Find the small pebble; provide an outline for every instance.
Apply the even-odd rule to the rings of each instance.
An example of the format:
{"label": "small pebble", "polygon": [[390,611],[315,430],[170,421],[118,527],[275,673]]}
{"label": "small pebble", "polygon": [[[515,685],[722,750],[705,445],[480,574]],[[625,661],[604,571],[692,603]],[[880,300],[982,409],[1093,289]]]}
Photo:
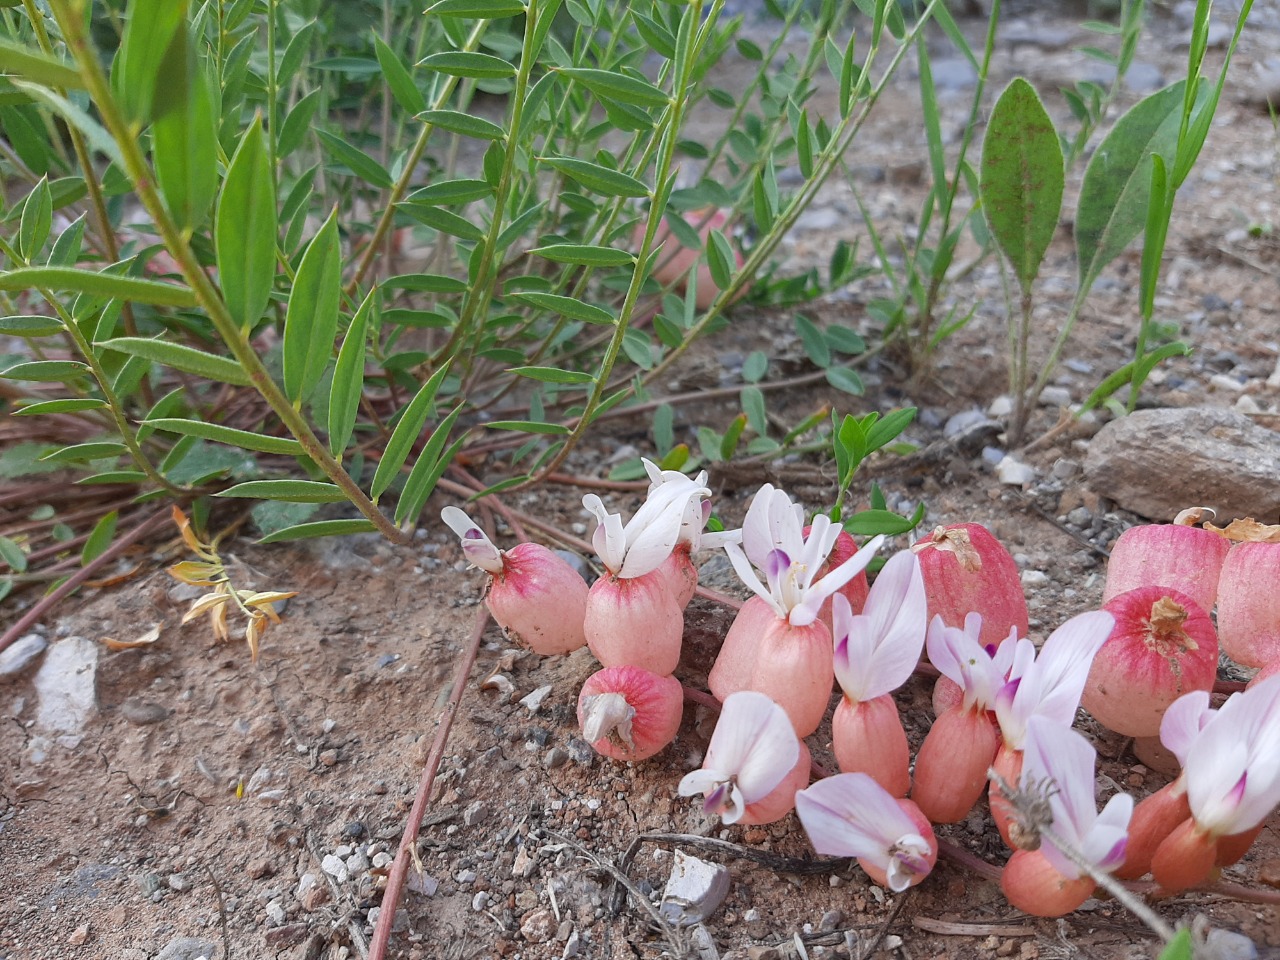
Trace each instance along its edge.
{"label": "small pebble", "polygon": [[468,869],[464,869],[455,874],[455,880],[461,885],[471,884],[477,879],[477,875],[475,871]]}
{"label": "small pebble", "polygon": [[25,635],[0,652],[0,677],[14,676],[26,669],[48,646],[47,640],[35,632]]}
{"label": "small pebble", "polygon": [[997,477],[1001,483],[1014,486],[1024,486],[1034,481],[1036,474],[1035,469],[1029,465],[1021,462],[1011,456],[1005,456],[999,463],[996,468]]}
{"label": "small pebble", "polygon": [[188,890],[191,886],[191,882],[186,875],[179,873],[175,873],[168,877],[167,881],[168,887],[176,892],[182,892]]}
{"label": "small pebble", "polygon": [[555,746],[545,755],[544,762],[545,767],[549,769],[554,769],[564,765],[569,760],[569,752],[560,746]]}
{"label": "small pebble", "polygon": [[1045,572],[1037,570],[1028,569],[1021,572],[1020,576],[1020,580],[1023,587],[1035,587],[1042,586],[1048,583],[1050,579]]}
{"label": "small pebble", "polygon": [[344,882],[348,879],[349,874],[345,862],[339,857],[333,854],[329,854],[323,858],[321,866],[323,871],[336,879],[339,883]]}
{"label": "small pebble", "polygon": [[476,893],[472,900],[472,910],[478,912],[483,911],[487,905],[489,900],[489,893],[482,891]]}
{"label": "small pebble", "polygon": [[531,692],[519,701],[522,706],[526,707],[531,714],[536,714],[545,698],[552,691],[552,686],[548,684],[540,687]]}
{"label": "small pebble", "polygon": [[88,940],[90,932],[90,925],[86,923],[75,928],[68,938],[67,943],[73,946],[81,946]]}
{"label": "small pebble", "polygon": [[361,821],[351,821],[346,824],[343,829],[343,834],[345,837],[358,840],[364,837],[367,832],[367,826]]}
{"label": "small pebble", "polygon": [[482,820],[486,809],[484,802],[477,800],[468,805],[463,814],[463,820],[465,825],[469,827],[474,826]]}
{"label": "small pebble", "polygon": [[286,921],[287,917],[286,912],[279,899],[274,899],[266,905],[266,914],[270,923],[275,926],[282,926]]}

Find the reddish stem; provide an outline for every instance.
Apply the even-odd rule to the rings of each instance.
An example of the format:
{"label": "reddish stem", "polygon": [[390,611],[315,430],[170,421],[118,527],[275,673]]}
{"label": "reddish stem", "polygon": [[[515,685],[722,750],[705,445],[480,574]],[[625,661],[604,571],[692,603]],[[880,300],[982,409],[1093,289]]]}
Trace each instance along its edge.
{"label": "reddish stem", "polygon": [[390,871],[368,956],[370,960],[384,960],[387,950],[398,904],[429,801],[436,776],[466,685],[467,679],[474,665],[480,641],[489,617],[487,609],[482,604],[478,609],[473,632],[455,673],[449,700],[442,712],[436,734],[422,774],[417,795]]}

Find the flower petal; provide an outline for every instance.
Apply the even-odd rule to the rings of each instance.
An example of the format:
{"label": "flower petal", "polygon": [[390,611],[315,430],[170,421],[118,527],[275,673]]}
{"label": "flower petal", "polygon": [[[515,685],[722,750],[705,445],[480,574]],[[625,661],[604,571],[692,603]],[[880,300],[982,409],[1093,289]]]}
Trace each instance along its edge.
{"label": "flower petal", "polygon": [[787,612],[773,595],[771,591],[761,582],[742,547],[733,542],[725,542],[723,547],[735,572],[743,583],[751,590],[766,601],[779,617],[786,617]]}
{"label": "flower petal", "polygon": [[873,558],[885,539],[884,535],[878,535],[869,541],[851,557],[805,590],[801,602],[792,609],[788,618],[793,625],[804,626],[815,621],[825,600],[863,571]]}
{"label": "flower petal", "polygon": [[754,691],[740,691],[727,697],[709,745],[705,763],[715,769],[728,771],[735,777],[746,804],[755,803],[771,793],[794,768],[800,757],[799,742],[787,713],[768,696]]}
{"label": "flower petal", "polygon": [[451,505],[443,508],[441,512],[441,518],[460,539],[464,555],[470,563],[492,574],[500,573],[503,568],[502,553],[489,539],[480,527],[463,510]]}
{"label": "flower petal", "polygon": [[887,871],[890,865],[890,849],[901,839],[918,835],[916,826],[891,796],[867,774],[850,772],[823,779],[796,794],[796,810],[816,852],[823,854],[863,858]]}
{"label": "flower petal", "polygon": [[1161,743],[1175,756],[1181,766],[1185,766],[1187,753],[1195,739],[1217,712],[1210,705],[1209,691],[1197,690],[1181,696],[1168,707],[1161,721],[1160,734]]}

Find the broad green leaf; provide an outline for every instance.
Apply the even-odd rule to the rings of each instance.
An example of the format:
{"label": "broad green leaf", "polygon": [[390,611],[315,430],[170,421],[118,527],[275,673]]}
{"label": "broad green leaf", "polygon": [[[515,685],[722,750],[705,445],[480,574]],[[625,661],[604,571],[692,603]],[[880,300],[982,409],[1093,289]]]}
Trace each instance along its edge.
{"label": "broad green leaf", "polygon": [[507,295],[507,299],[514,302],[522,303],[561,314],[572,319],[590,323],[605,325],[614,325],[616,318],[603,308],[562,295],[537,292],[520,292]]}
{"label": "broad green leaf", "polygon": [[440,422],[427,441],[406,482],[394,515],[395,524],[401,524],[406,519],[416,519],[439,479],[465,440],[461,437],[442,457],[441,452],[464,406],[460,403]]}
{"label": "broad green leaf", "polygon": [[47,261],[49,266],[68,266],[79,260],[83,247],[83,238],[86,226],[86,215],[83,214],[69,225],[60,235],[54,244]]}
{"label": "broad green leaf", "polygon": [[844,521],[843,525],[845,530],[854,536],[873,536],[881,533],[891,536],[906,533],[918,526],[925,514],[925,507],[922,503],[908,519],[887,510],[869,510],[858,512]]}
{"label": "broad green leaf", "polygon": [[89,442],[69,446],[53,451],[40,458],[44,461],[57,463],[68,462],[87,462],[96,460],[117,458],[127,452],[127,448],[123,443],[112,441],[99,441]]}
{"label": "broad green leaf", "polygon": [[768,422],[764,397],[762,392],[758,387],[748,386],[741,389],[740,396],[742,409],[751,427],[758,435],[765,436],[768,432]]}
{"label": "broad green leaf", "polygon": [[1057,132],[1033,87],[1023,78],[1015,78],[1000,96],[989,118],[981,159],[980,195],[988,226],[1011,265],[1024,293],[1028,293],[1057,227],[1064,186],[1064,162]]}
{"label": "broad green leaf", "polygon": [[112,511],[102,517],[94,527],[83,546],[81,554],[81,565],[86,565],[99,556],[108,548],[115,534],[118,518],[118,511]]}
{"label": "broad green leaf", "polygon": [[541,157],[540,162],[558,171],[593,191],[607,196],[637,198],[649,196],[649,189],[643,182],[631,176],[598,164],[570,157]]}
{"label": "broad green leaf", "polygon": [[492,421],[484,424],[486,428],[540,434],[567,435],[571,432],[568,427],[560,424],[535,421],[506,420],[508,421]]}
{"label": "broad green leaf", "polygon": [[271,533],[260,539],[257,543],[264,544],[329,536],[338,536],[374,532],[378,530],[372,522],[364,519],[316,521],[294,525]]}
{"label": "broad green leaf", "polygon": [[75,65],[45,54],[38,49],[32,48],[6,37],[0,37],[0,73],[19,76],[48,87],[71,89],[84,89],[84,83]]}
{"label": "broad green leaf", "polygon": [[825,377],[829,384],[837,389],[855,396],[864,395],[865,387],[861,379],[856,372],[846,367],[828,367],[825,371]]}
{"label": "broad green leaf", "polygon": [[476,139],[491,140],[502,140],[506,135],[505,130],[500,126],[489,121],[456,111],[448,110],[427,110],[418,114],[417,119],[443,130]]}
{"label": "broad green leaf", "polygon": [[1183,101],[1183,80],[1140,101],[1119,119],[1111,131],[1097,148],[1085,171],[1076,215],[1075,232],[1081,289],[1088,289],[1104,267],[1117,257],[1144,228],[1151,185],[1151,154],[1159,153],[1169,161],[1175,151]]}
{"label": "broad green leaf", "polygon": [[467,203],[492,196],[494,190],[487,181],[478,179],[456,179],[434,183],[415,191],[405,198],[406,202],[424,204],[450,205]]}
{"label": "broad green leaf", "polygon": [[371,496],[376,500],[387,488],[407,459],[414,442],[420,435],[440,385],[448,371],[450,365],[447,360],[423,385],[404,410],[392,433],[382,454],[370,488]]}
{"label": "broad green leaf", "polygon": [[392,177],[384,167],[370,156],[340,137],[323,130],[317,130],[316,134],[333,157],[353,174],[371,185],[386,189],[393,185]]}
{"label": "broad green leaf", "polygon": [[83,376],[89,373],[89,367],[82,362],[67,360],[45,360],[19,363],[0,372],[0,378],[11,380],[43,382],[64,382],[76,377]]}
{"label": "broad green leaf", "polygon": [[18,246],[20,255],[29,262],[34,261],[48,239],[52,221],[52,200],[47,178],[42,178],[26,197],[23,204],[18,235]]}
{"label": "broad green leaf", "polygon": [[21,291],[37,288],[86,294],[165,306],[188,307],[197,305],[194,293],[186,287],[108,273],[100,273],[89,270],[64,267],[27,267],[0,273],[0,291]]}
{"label": "broad green leaf", "polygon": [[526,9],[524,4],[515,0],[437,0],[424,11],[428,15],[472,18],[481,19],[498,19],[523,15]]}
{"label": "broad green leaf", "polygon": [[810,360],[818,367],[825,368],[829,366],[831,362],[830,348],[820,329],[810,320],[802,315],[797,315],[794,321],[795,327]]}
{"label": "broad green leaf", "polygon": [[144,127],[153,118],[153,107],[165,94],[161,68],[175,43],[185,38],[187,0],[132,0],[127,7],[125,28],[112,70],[112,83],[126,116]]}
{"label": "broad green leaf", "polygon": [[237,484],[216,494],[220,497],[265,499],[285,502],[318,503],[344,502],[348,498],[339,487],[330,483],[308,480],[280,479],[278,480],[255,480]]}
{"label": "broad green leaf", "polygon": [[232,317],[245,328],[256,324],[268,305],[276,271],[277,214],[273,172],[265,145],[260,116],[255,116],[230,162],[217,208],[214,234],[219,282]]}
{"label": "broad green leaf", "polygon": [[172,216],[179,227],[194,230],[203,225],[217,192],[218,179],[216,165],[212,162],[217,146],[217,120],[211,79],[204,70],[197,67],[191,70],[187,93],[173,108],[157,118],[153,126],[153,157],[157,182]]}
{"label": "broad green leaf", "polygon": [[743,363],[742,372],[743,379],[750,383],[755,383],[761,380],[767,371],[768,367],[768,357],[764,352],[756,350],[748,354]]}
{"label": "broad green leaf", "polygon": [[568,384],[580,384],[594,382],[594,378],[591,374],[580,371],[563,370],[555,367],[537,366],[511,367],[505,372],[544,382],[548,382]]}
{"label": "broad green leaf", "polygon": [[349,326],[339,353],[330,390],[327,420],[330,450],[336,457],[345,449],[353,431],[364,386],[364,371],[367,348],[367,333],[369,317],[373,311],[378,294],[376,288],[371,290],[359,307]]}
{"label": "broad green leaf", "polygon": [[14,416],[25,416],[64,413],[73,413],[105,408],[107,404],[103,400],[92,398],[66,398],[68,399],[50,400],[27,404],[12,411]]}
{"label": "broad green leaf", "polygon": [[12,572],[21,574],[27,570],[28,563],[26,554],[14,541],[7,537],[0,536],[0,557],[10,568]]}
{"label": "broad green leaf", "polygon": [[395,53],[376,33],[374,39],[375,52],[386,83],[397,103],[410,114],[416,114],[426,109],[425,98],[413,81],[411,73]]}
{"label": "broad green leaf", "polygon": [[13,336],[31,338],[55,335],[63,331],[64,327],[60,320],[52,317],[38,316],[13,316],[0,318],[0,335]]}
{"label": "broad green leaf", "polygon": [[622,74],[594,68],[574,67],[563,68],[558,72],[579,83],[598,96],[641,107],[661,107],[667,105],[670,99],[667,93],[647,81]]}
{"label": "broad green leaf", "polygon": [[293,438],[266,436],[248,431],[202,421],[179,418],[162,418],[147,421],[148,425],[156,430],[192,436],[249,450],[266,453],[293,456],[305,456],[302,445]]}
{"label": "broad green leaf", "polygon": [[615,248],[591,245],[569,244],[553,244],[532,249],[528,252],[553,261],[599,267],[620,266],[634,263],[634,256],[629,252]]}
{"label": "broad green leaf", "polygon": [[505,79],[515,76],[515,67],[507,61],[495,56],[473,52],[457,51],[449,51],[430,55],[419,61],[419,65],[429,70],[460,78],[481,79]]}
{"label": "broad green leaf", "polygon": [[319,382],[331,357],[336,334],[341,290],[341,252],[335,208],[307,248],[298,267],[288,304],[283,337],[283,376],[286,395],[297,404],[307,400]]}
{"label": "broad green leaf", "polygon": [[139,337],[124,337],[97,343],[100,347],[142,357],[201,377],[240,386],[251,386],[252,382],[247,374],[235,360],[208,353],[185,345],[162,340]]}

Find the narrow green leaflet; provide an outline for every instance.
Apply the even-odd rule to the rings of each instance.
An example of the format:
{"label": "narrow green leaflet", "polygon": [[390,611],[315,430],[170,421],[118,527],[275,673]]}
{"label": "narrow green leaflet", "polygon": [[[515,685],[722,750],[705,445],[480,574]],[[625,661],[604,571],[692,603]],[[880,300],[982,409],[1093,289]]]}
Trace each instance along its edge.
{"label": "narrow green leaflet", "polygon": [[463,204],[492,196],[493,188],[487,181],[478,179],[454,179],[435,183],[417,190],[404,199],[410,203],[448,205]]}
{"label": "narrow green leaflet", "polygon": [[83,89],[84,83],[75,65],[44,54],[41,50],[28,47],[4,36],[0,41],[0,73],[19,76],[49,87],[61,87],[67,89]]}
{"label": "narrow green leaflet", "polygon": [[464,51],[456,52],[451,51],[432,54],[420,61],[419,65],[426,69],[456,77],[474,79],[503,79],[513,77],[515,73],[515,67],[507,61],[492,55]]}
{"label": "narrow green leaflet", "polygon": [[199,67],[191,71],[186,95],[155,121],[152,132],[154,164],[157,182],[172,216],[179,227],[194,230],[204,223],[216,195],[218,182],[216,165],[212,161],[217,143],[217,122],[211,78]]}
{"label": "narrow green leaflet", "polygon": [[417,119],[446,131],[477,139],[488,140],[502,140],[506,135],[505,130],[500,126],[487,120],[456,111],[448,110],[427,110],[418,114]]}
{"label": "narrow green leaflet", "polygon": [[594,377],[588,373],[543,366],[525,366],[509,368],[506,372],[544,382],[549,382],[567,384],[580,384],[594,382]]}
{"label": "narrow green leaflet", "polygon": [[214,496],[234,498],[251,498],[300,503],[330,503],[346,501],[347,497],[340,488],[333,484],[319,481],[281,479],[277,480],[257,480],[240,483],[218,493]]}
{"label": "narrow green leaflet", "polygon": [[369,292],[350,323],[338,356],[329,396],[328,417],[329,448],[336,457],[345,449],[353,431],[362,394],[367,345],[368,321],[378,295],[376,288]]}
{"label": "narrow green leaflet", "polygon": [[1158,956],[1157,960],[1193,960],[1195,953],[1194,941],[1190,929],[1184,928],[1176,933],[1172,940],[1167,943]]}
{"label": "narrow green leaflet", "polygon": [[426,102],[421,92],[414,83],[410,72],[391,48],[375,33],[374,38],[375,52],[386,83],[397,103],[410,114],[416,114],[426,109]]}
{"label": "narrow green leaflet", "polygon": [[631,253],[616,248],[590,245],[564,244],[554,244],[532,249],[528,253],[539,255],[551,261],[577,264],[596,267],[620,266],[634,263],[635,258]]}
{"label": "narrow green leaflet", "polygon": [[86,294],[165,306],[190,307],[197,303],[194,293],[187,287],[107,273],[67,267],[26,267],[0,273],[0,291],[23,291],[35,288]]}
{"label": "narrow green leaflet", "polygon": [[91,532],[82,548],[81,559],[82,565],[86,565],[99,556],[108,548],[115,534],[118,518],[118,511],[112,511],[100,519]]}
{"label": "narrow green leaflet", "polygon": [[26,197],[23,204],[18,235],[18,246],[21,256],[29,262],[34,260],[47,241],[50,233],[52,218],[52,199],[47,178],[42,178]]}
{"label": "narrow green leaflet", "polygon": [[360,519],[317,521],[293,525],[274,532],[260,539],[258,543],[263,544],[331,536],[337,536],[376,532],[377,528],[371,521]]}
{"label": "narrow green leaflet", "polygon": [[127,447],[122,443],[111,441],[99,441],[78,444],[62,448],[40,457],[42,461],[55,463],[68,462],[87,462],[97,460],[117,458],[127,452]]}
{"label": "narrow green leaflet", "polygon": [[341,289],[341,252],[335,208],[307,248],[298,267],[288,304],[283,339],[283,376],[286,395],[297,404],[309,398],[323,375],[331,356],[336,335]]}
{"label": "narrow green leaflet", "polygon": [[465,441],[465,437],[461,438],[441,457],[441,452],[464,406],[460,403],[441,422],[432,433],[410,473],[394,514],[394,523],[401,524],[407,518],[416,520],[439,479]]}
{"label": "narrow green leaflet", "polygon": [[214,234],[219,280],[226,303],[234,319],[244,327],[253,326],[267,308],[277,269],[275,253],[277,231],[274,177],[264,140],[261,119],[258,115],[251,123],[229,164],[216,214]]}
{"label": "narrow green leaflet", "polygon": [[520,292],[507,295],[508,300],[533,306],[561,314],[571,319],[602,325],[614,325],[616,317],[603,308],[562,295],[537,292]]}
{"label": "narrow green leaflet", "polygon": [[371,495],[375,500],[384,492],[407,459],[414,442],[420,434],[431,409],[437,391],[449,368],[447,361],[423,385],[404,411],[394,429],[377,467],[370,489]]}
{"label": "narrow green leaflet", "polygon": [[72,413],[104,408],[108,405],[103,400],[92,398],[69,398],[65,399],[42,401],[25,405],[12,411],[14,416],[28,416],[61,413]]}
{"label": "narrow green leaflet", "polygon": [[556,170],[590,190],[603,195],[616,197],[639,198],[649,196],[649,188],[640,180],[602,165],[571,157],[541,157],[540,162]]}
{"label": "narrow green leaflet", "polygon": [[89,371],[88,365],[77,361],[62,360],[20,362],[0,372],[0,378],[11,380],[42,382],[64,382],[76,377],[86,375]]}
{"label": "narrow green leaflet", "polygon": [[237,362],[231,359],[211,354],[185,345],[162,340],[139,337],[123,337],[96,344],[104,348],[142,357],[202,377],[239,386],[251,386],[251,380]]}
{"label": "narrow green leaflet", "polygon": [[124,111],[129,118],[144,126],[152,119],[154,102],[164,95],[161,79],[162,67],[181,31],[185,30],[187,0],[131,0],[126,11],[126,24],[112,69],[112,83]]}
{"label": "narrow green leaflet", "polygon": [[440,207],[427,204],[401,203],[398,209],[427,226],[440,232],[465,240],[478,243],[484,239],[485,233],[473,220],[459,215]]}
{"label": "narrow green leaflet", "polygon": [[0,335],[30,338],[49,336],[62,332],[64,328],[60,320],[52,317],[38,316],[12,316],[0,318]]}
{"label": "narrow green leaflet", "polygon": [[1089,288],[1103,268],[1118,256],[1145,226],[1151,182],[1151,154],[1160,153],[1168,162],[1175,152],[1183,104],[1183,80],[1141,100],[1119,119],[1111,131],[1097,148],[1085,171],[1077,210],[1075,231],[1081,288]]}
{"label": "narrow green leaflet", "polygon": [[426,9],[426,15],[459,17],[481,19],[498,19],[523,15],[526,11],[525,5],[517,0],[438,0]]}
{"label": "narrow green leaflet", "polygon": [[1028,293],[1057,227],[1064,186],[1064,162],[1058,134],[1033,87],[1023,78],[1015,78],[1000,96],[989,118],[981,159],[980,192],[982,206],[991,231],[1009,261],[1024,293]]}
{"label": "narrow green leaflet", "polygon": [[[280,158],[286,158],[300,147],[306,135],[311,129],[313,119],[322,99],[323,91],[318,89],[312,91],[300,99],[293,107],[283,121],[277,144],[277,153]],[[288,215],[286,207],[286,219]]]}
{"label": "narrow green leaflet", "polygon": [[294,456],[306,456],[300,442],[292,438],[267,436],[218,424],[182,418],[160,418],[147,421],[148,425],[157,430],[182,434],[264,453]]}
{"label": "narrow green leaflet", "polygon": [[666,92],[645,80],[596,68],[572,67],[558,71],[563,75],[581,84],[597,96],[640,107],[661,107],[667,105],[670,99]]}
{"label": "narrow green leaflet", "polygon": [[367,154],[334,134],[318,129],[316,134],[334,159],[356,176],[370,184],[385,189],[389,188],[394,184],[391,175],[383,166]]}
{"label": "narrow green leaflet", "polygon": [[567,435],[571,433],[570,429],[562,424],[533,421],[506,420],[489,422],[483,425],[489,429],[508,430],[530,433],[556,435]]}
{"label": "narrow green leaflet", "polygon": [[[43,104],[58,114],[69,124],[80,130],[89,144],[111,160],[119,167],[123,167],[123,157],[118,146],[105,128],[82,109],[66,97],[35,83],[14,79],[11,85],[34,100]],[[44,142],[37,140],[30,145],[35,150],[45,150]],[[40,164],[39,170],[46,170],[49,164]],[[23,152],[15,143],[15,149],[21,156]],[[42,134],[30,131],[38,139]]]}

